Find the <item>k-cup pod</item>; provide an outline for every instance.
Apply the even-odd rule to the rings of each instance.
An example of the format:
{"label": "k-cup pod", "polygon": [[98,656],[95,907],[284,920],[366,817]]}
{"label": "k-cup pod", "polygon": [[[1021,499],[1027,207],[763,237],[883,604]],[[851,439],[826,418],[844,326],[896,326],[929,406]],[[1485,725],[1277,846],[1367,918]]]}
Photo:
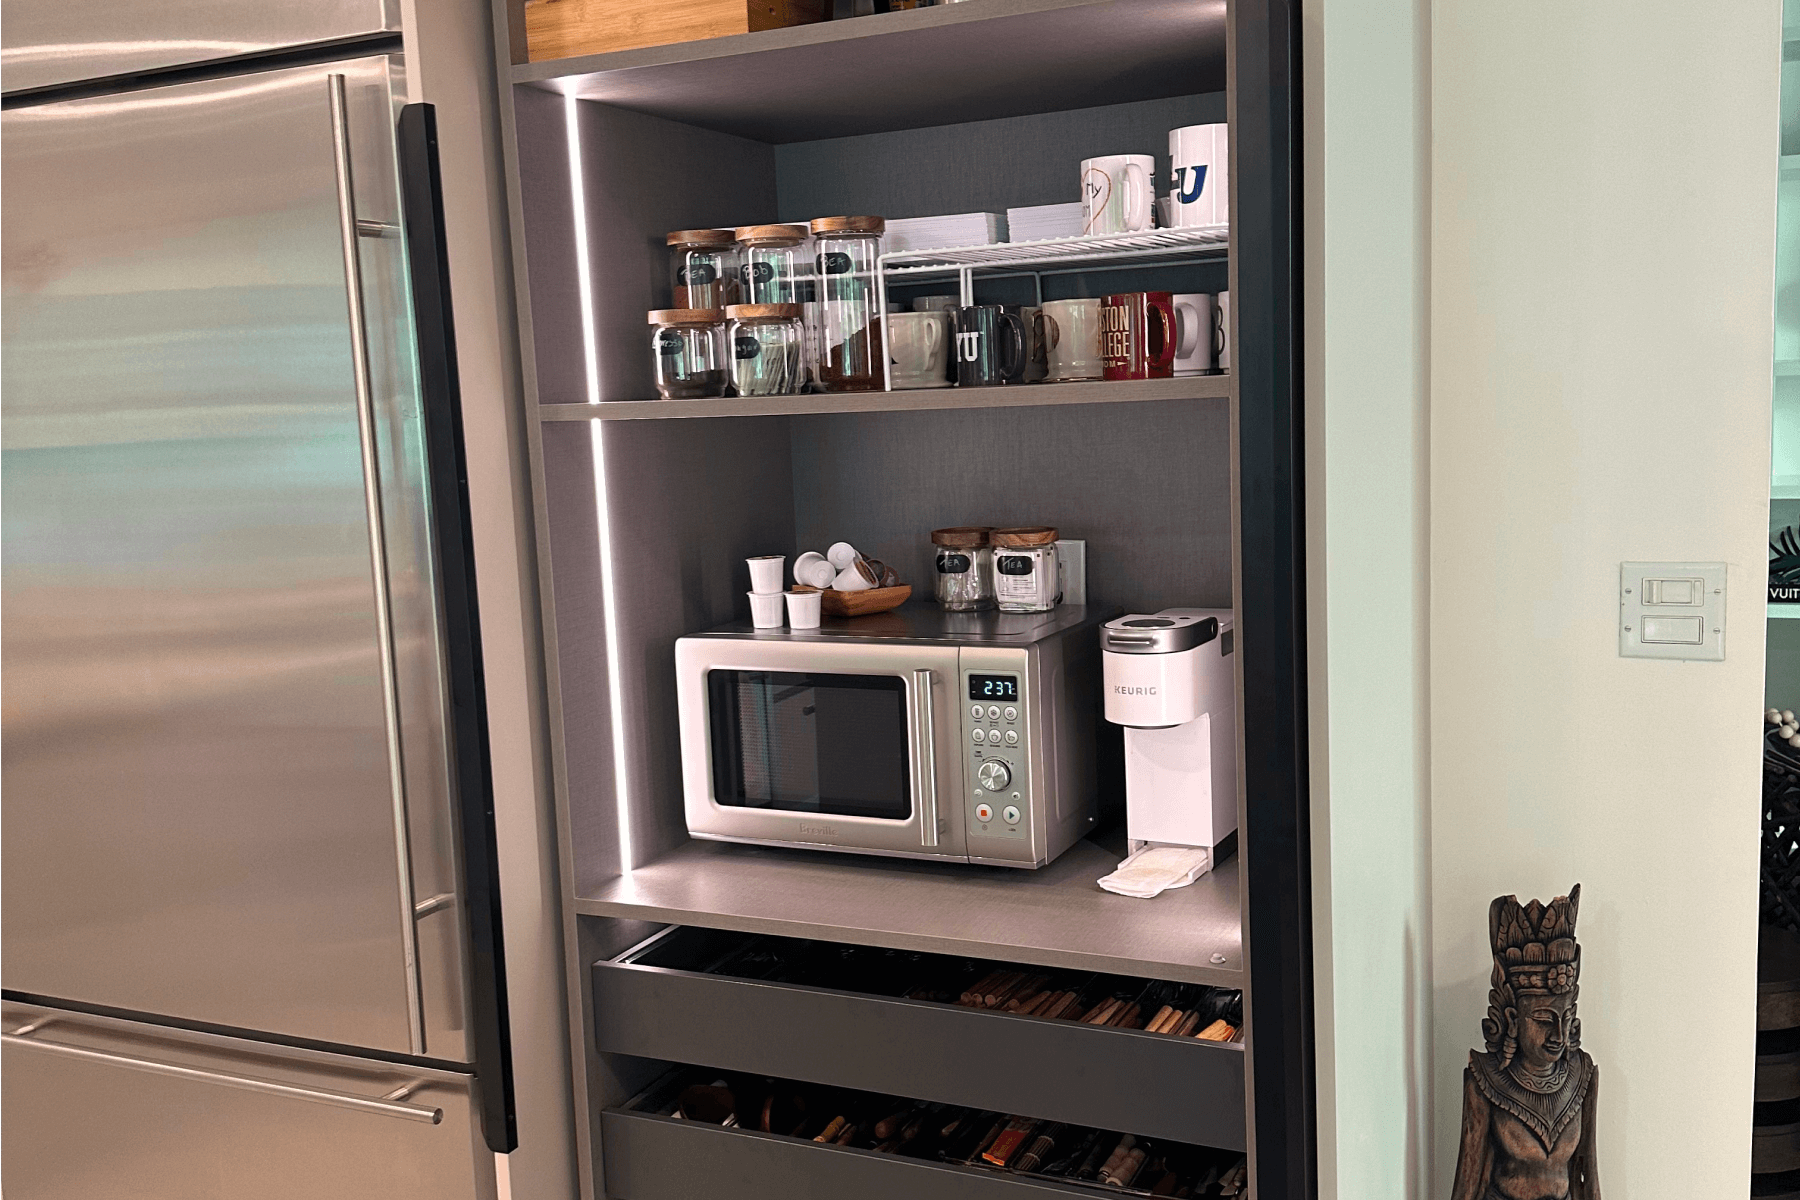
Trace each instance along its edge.
{"label": "k-cup pod", "polygon": [[794,581],[798,584],[822,588],[829,588],[836,577],[836,570],[824,556],[816,552],[809,551],[802,554],[796,559],[794,567]]}
{"label": "k-cup pod", "polygon": [[785,556],[759,556],[746,559],[749,570],[752,594],[779,594],[783,589],[783,566],[785,562]]}
{"label": "k-cup pod", "polygon": [[850,567],[853,562],[860,556],[858,552],[850,543],[840,541],[834,544],[828,549],[826,556],[831,565],[840,572]]}
{"label": "k-cup pod", "polygon": [[875,580],[868,577],[873,573],[868,571],[865,564],[859,560],[850,566],[839,572],[832,585],[834,590],[845,592],[867,590],[875,586]]}
{"label": "k-cup pod", "polygon": [[816,629],[820,626],[822,593],[817,591],[787,591],[784,595],[787,608],[788,622],[791,628],[798,630]]}
{"label": "k-cup pod", "polygon": [[754,627],[760,629],[779,628],[783,625],[784,593],[777,591],[772,594],[753,592],[748,593]]}

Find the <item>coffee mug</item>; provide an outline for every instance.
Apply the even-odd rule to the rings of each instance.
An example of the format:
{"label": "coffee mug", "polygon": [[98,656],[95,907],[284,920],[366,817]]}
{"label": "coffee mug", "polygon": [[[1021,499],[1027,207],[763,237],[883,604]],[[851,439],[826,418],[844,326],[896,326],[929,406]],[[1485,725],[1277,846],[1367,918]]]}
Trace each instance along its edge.
{"label": "coffee mug", "polygon": [[1215,298],[1213,321],[1213,356],[1217,369],[1221,372],[1229,372],[1231,365],[1231,340],[1230,295],[1229,291],[1221,291]]}
{"label": "coffee mug", "polygon": [[993,386],[1018,382],[1023,378],[1027,355],[1024,329],[1018,316],[997,305],[980,305],[960,308],[955,315],[954,353],[958,386],[969,387]]}
{"label": "coffee mug", "polygon": [[962,305],[960,295],[951,294],[936,294],[913,298],[911,307],[913,312],[923,312],[938,311],[953,312]]}
{"label": "coffee mug", "polygon": [[1171,225],[1177,228],[1228,224],[1228,125],[1208,124],[1172,129],[1169,135],[1170,159]]}
{"label": "coffee mug", "polygon": [[1047,375],[1047,358],[1041,308],[1034,306],[1005,306],[1007,311],[1018,317],[1024,333],[1026,362],[1021,382],[1032,383],[1044,381]]}
{"label": "coffee mug", "polygon": [[1102,299],[1099,311],[1100,345],[1104,379],[1109,381],[1168,377],[1172,375],[1176,348],[1176,330],[1172,294],[1165,292],[1113,294]]}
{"label": "coffee mug", "polygon": [[1174,375],[1193,376],[1209,373],[1213,363],[1213,297],[1209,294],[1177,294],[1172,297],[1177,329]]}
{"label": "coffee mug", "polygon": [[950,385],[945,371],[948,358],[950,317],[946,311],[930,311],[895,313],[888,316],[888,347],[892,387],[898,389],[940,388]]}
{"label": "coffee mug", "polygon": [[1047,302],[1041,308],[1041,318],[1047,355],[1048,381],[1059,382],[1102,379],[1102,365],[1099,355],[1099,300],[1090,298]]}
{"label": "coffee mug", "polygon": [[1155,170],[1155,157],[1151,155],[1113,155],[1086,160],[1081,163],[1083,235],[1106,235],[1151,229],[1154,200],[1153,178]]}

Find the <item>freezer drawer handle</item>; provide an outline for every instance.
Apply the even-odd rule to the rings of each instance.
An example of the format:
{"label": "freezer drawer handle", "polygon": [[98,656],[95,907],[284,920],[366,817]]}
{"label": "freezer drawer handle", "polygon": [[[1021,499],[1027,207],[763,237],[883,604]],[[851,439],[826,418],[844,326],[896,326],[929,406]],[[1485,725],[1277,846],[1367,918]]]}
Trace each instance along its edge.
{"label": "freezer drawer handle", "polygon": [[345,273],[357,415],[376,612],[398,876],[401,906],[401,932],[411,1051],[417,1055],[426,1052],[414,906],[414,899],[394,631],[387,577],[388,559],[376,435],[377,423],[360,272],[359,222],[355,213],[345,76],[334,72],[327,77],[332,127],[341,239]]}
{"label": "freezer drawer handle", "polygon": [[443,1114],[440,1108],[401,1103],[399,1097],[407,1096],[422,1086],[422,1082],[410,1083],[380,1098],[307,1087],[126,1056],[58,1043],[36,1040],[21,1033],[0,1034],[0,1042],[140,1071],[332,1105],[355,1110],[434,1124],[441,1123]]}

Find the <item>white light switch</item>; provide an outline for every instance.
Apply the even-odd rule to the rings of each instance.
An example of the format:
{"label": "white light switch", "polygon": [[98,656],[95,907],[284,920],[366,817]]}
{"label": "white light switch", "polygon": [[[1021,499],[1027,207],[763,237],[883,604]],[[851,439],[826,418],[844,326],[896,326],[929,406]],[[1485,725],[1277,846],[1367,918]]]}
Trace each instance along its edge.
{"label": "white light switch", "polygon": [[1726,572],[1725,563],[1653,563],[1631,562],[1621,564],[1619,638],[1621,656],[1712,661],[1723,661]]}

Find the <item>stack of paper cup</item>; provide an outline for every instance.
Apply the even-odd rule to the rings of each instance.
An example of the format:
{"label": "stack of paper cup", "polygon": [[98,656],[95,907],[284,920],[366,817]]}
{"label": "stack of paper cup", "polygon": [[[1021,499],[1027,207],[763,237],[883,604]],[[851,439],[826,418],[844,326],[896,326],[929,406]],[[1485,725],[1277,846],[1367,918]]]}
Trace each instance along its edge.
{"label": "stack of paper cup", "polygon": [[746,559],[750,574],[751,588],[748,594],[750,602],[754,628],[780,628],[783,623],[783,609],[784,597],[782,585],[785,556],[759,556]]}

